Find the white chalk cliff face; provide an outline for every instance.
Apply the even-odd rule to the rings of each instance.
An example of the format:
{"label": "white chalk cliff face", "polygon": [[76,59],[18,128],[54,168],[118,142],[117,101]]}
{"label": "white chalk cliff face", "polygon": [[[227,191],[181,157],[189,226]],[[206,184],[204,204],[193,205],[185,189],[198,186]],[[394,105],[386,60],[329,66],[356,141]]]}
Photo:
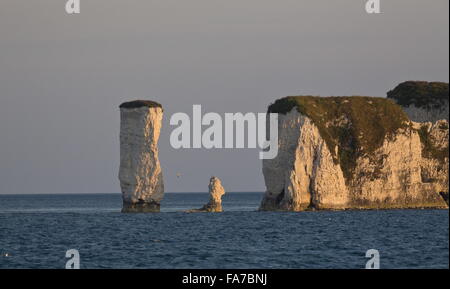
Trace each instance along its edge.
{"label": "white chalk cliff face", "polygon": [[[448,122],[444,120],[436,123],[421,124],[412,122],[407,126],[397,131],[394,135],[386,136],[381,146],[374,151],[370,157],[358,156],[351,177],[345,176],[342,164],[333,160],[333,155],[312,119],[300,113],[294,108],[289,112],[279,115],[279,155],[273,160],[263,160],[263,172],[267,190],[261,205],[260,210],[274,210],[297,211],[312,209],[377,209],[400,208],[449,208],[440,193],[448,191],[448,155],[437,159],[433,154],[440,149],[448,151]],[[421,139],[419,129],[427,135],[428,146],[432,146],[435,151],[431,151]],[[336,156],[341,148],[337,146],[334,148]],[[344,123],[348,120],[344,117],[340,121]]]}
{"label": "white chalk cliff face", "polygon": [[349,202],[349,193],[341,168],[333,163],[332,156],[318,130],[309,118],[302,116],[295,109],[285,115],[279,115],[279,144],[278,155],[275,159],[263,160],[263,172],[267,190],[266,194],[261,205],[261,210],[280,210],[299,211],[311,208],[345,208]]}
{"label": "white chalk cliff face", "polygon": [[210,198],[209,202],[201,208],[199,209],[195,209],[187,211],[188,212],[192,213],[199,212],[221,212],[223,211],[222,206],[222,197],[225,193],[225,191],[219,178],[213,176],[210,180],[209,187],[208,185],[209,190]]}
{"label": "white chalk cliff face", "polygon": [[156,103],[148,101],[135,101],[122,104],[120,109],[121,113],[120,144],[120,166],[119,177],[123,198],[123,212],[159,212],[160,208],[160,203],[164,195],[164,188],[162,172],[158,156],[158,144],[162,123],[163,111],[160,105]]}

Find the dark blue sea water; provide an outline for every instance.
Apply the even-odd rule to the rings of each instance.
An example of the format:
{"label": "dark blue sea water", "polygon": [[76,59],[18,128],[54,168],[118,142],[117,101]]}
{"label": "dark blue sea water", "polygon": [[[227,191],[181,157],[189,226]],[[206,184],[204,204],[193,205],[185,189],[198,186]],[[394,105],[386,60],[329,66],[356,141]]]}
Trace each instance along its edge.
{"label": "dark blue sea water", "polygon": [[207,194],[166,194],[160,214],[121,214],[121,196],[117,194],[95,195],[0,195],[0,268],[64,268],[66,263],[65,252],[69,249],[76,249],[80,252],[82,268],[288,268],[364,268],[367,261],[365,254],[368,249],[378,249],[381,256],[381,268],[449,268],[449,223],[447,210],[407,210],[279,213],[255,212],[263,195],[257,193],[230,193],[224,196],[224,213],[214,214],[201,213],[191,214],[178,212],[187,209],[200,207],[209,200]]}

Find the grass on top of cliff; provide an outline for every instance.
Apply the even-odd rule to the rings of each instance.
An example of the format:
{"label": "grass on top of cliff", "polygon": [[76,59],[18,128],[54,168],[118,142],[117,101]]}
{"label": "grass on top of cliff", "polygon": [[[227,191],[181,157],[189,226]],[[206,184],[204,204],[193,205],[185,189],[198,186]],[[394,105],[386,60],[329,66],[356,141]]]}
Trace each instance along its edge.
{"label": "grass on top of cliff", "polygon": [[154,101],[146,100],[135,100],[133,101],[125,102],[120,105],[119,107],[122,108],[126,108],[128,109],[145,107],[154,108],[162,108],[162,105],[159,103]]}
{"label": "grass on top of cliff", "polygon": [[[408,127],[410,123],[409,119],[400,106],[391,100],[386,98],[366,97],[361,96],[341,97],[289,96],[278,100],[269,107],[269,112],[285,114],[295,108],[300,113],[311,119],[317,127],[321,135],[333,156],[335,162],[340,165],[347,180],[352,178],[357,158],[363,156],[371,157],[372,153],[382,145],[386,137],[392,137],[399,129]],[[374,159],[373,162],[379,162],[379,160]],[[336,151],[336,145],[339,149]]]}
{"label": "grass on top of cliff", "polygon": [[387,93],[387,97],[396,100],[397,103],[403,106],[413,105],[419,108],[438,109],[443,105],[447,105],[449,98],[449,84],[442,82],[411,81],[407,81],[400,84],[394,89]]}

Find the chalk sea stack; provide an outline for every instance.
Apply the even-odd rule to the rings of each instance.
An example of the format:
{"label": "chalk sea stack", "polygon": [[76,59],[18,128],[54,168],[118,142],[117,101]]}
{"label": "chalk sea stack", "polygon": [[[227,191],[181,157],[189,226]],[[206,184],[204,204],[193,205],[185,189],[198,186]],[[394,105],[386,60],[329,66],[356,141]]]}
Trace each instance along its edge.
{"label": "chalk sea stack", "polygon": [[158,103],[151,101],[146,101],[139,100],[124,103],[120,105],[121,122],[120,127],[120,166],[119,177],[123,200],[123,207],[122,212],[127,213],[156,212],[160,212],[160,203],[164,195],[164,188],[162,172],[158,156],[158,142],[162,125],[163,111],[162,106]]}
{"label": "chalk sea stack", "polygon": [[392,99],[397,103],[402,106],[404,110],[412,121],[421,122],[434,122],[443,119],[449,120],[449,84],[442,82],[410,81],[408,81],[400,84],[395,88],[387,93],[387,97]]}
{"label": "chalk sea stack", "polygon": [[225,191],[221,183],[220,179],[216,177],[212,177],[210,180],[209,187],[208,185],[209,191],[210,199],[208,203],[201,208],[199,209],[195,209],[187,211],[187,212],[191,213],[200,212],[222,212],[222,197],[225,193]]}
{"label": "chalk sea stack", "polygon": [[449,208],[442,195],[448,192],[448,120],[443,120],[433,123],[419,123],[411,121],[399,105],[387,98],[364,97],[329,97],[296,96],[279,99],[268,108],[270,113],[279,113],[278,127],[279,131],[279,152],[277,158],[270,160],[263,160],[263,170],[266,187],[266,192],[259,210],[301,211],[305,210],[421,208]]}

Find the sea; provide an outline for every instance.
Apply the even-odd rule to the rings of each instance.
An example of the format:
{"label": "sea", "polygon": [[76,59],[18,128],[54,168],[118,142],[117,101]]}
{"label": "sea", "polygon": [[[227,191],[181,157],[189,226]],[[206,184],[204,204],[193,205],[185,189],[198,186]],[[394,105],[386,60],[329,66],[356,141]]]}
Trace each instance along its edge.
{"label": "sea", "polygon": [[145,214],[121,214],[122,199],[120,194],[0,195],[0,268],[47,268],[64,269],[68,260],[65,253],[73,248],[79,252],[80,267],[86,269],[116,268],[123,269],[314,269],[320,268],[353,269],[364,269],[374,256],[367,252],[378,252],[380,269],[403,268],[449,268],[449,210],[397,210],[286,212],[257,212],[263,193],[227,193],[223,198],[224,213],[183,213],[187,209],[199,208],[208,201],[208,193],[167,193],[161,205],[161,213]]}

